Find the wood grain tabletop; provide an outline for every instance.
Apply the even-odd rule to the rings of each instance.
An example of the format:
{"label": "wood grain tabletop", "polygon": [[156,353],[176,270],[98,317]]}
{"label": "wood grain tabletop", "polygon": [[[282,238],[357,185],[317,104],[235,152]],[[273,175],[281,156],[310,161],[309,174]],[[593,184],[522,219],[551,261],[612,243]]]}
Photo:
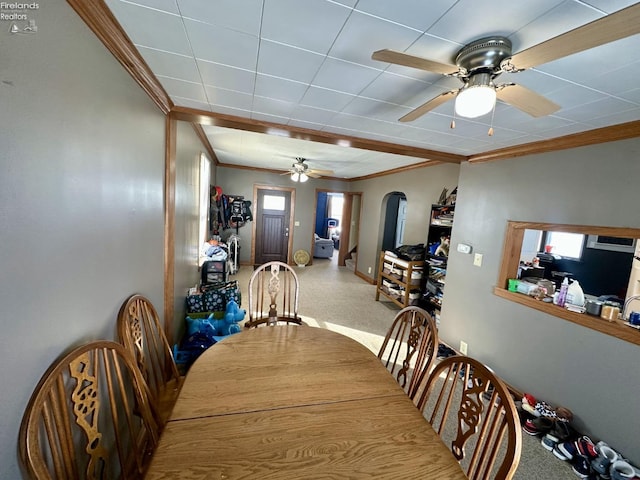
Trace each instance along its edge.
{"label": "wood grain tabletop", "polygon": [[354,340],[329,330],[305,326],[279,326],[250,329],[226,339],[208,350],[191,367],[172,415],[163,432],[145,479],[226,479],[426,479],[450,480],[466,478],[455,458],[374,354]]}

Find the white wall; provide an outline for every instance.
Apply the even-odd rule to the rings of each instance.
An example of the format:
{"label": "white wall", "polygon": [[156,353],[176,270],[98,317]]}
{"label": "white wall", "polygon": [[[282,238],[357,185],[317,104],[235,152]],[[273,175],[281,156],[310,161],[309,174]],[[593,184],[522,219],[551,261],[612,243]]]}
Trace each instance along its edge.
{"label": "white wall", "polygon": [[[495,296],[492,292],[498,276],[507,220],[640,228],[638,178],[640,178],[640,138],[594,146],[487,163],[462,165],[440,330],[441,337],[455,347],[461,339],[468,343],[468,354],[485,362],[508,382],[522,390],[556,405],[564,405],[575,413],[577,426],[589,432],[597,439],[603,439],[640,464],[640,417],[635,400],[640,397],[640,346],[626,342]],[[473,266],[473,256],[455,252],[457,243],[467,243],[484,256],[481,269]]]}
{"label": "white wall", "polygon": [[1,22],[0,103],[0,305],[2,334],[0,338],[0,479],[18,479],[17,440],[21,417],[32,392],[44,371],[64,350],[91,339],[115,339],[115,321],[119,307],[128,296],[136,291],[147,295],[161,310],[163,299],[163,214],[164,116],[64,1],[42,3],[37,13],[38,33],[30,35],[10,35],[7,22]]}

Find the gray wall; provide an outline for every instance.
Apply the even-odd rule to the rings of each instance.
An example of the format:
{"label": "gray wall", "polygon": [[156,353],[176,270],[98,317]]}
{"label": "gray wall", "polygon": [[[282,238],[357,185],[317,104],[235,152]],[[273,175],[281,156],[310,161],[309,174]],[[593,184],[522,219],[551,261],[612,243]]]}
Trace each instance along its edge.
{"label": "gray wall", "polygon": [[437,202],[443,188],[447,188],[449,192],[458,184],[459,166],[451,164],[444,164],[426,168],[351,183],[351,191],[363,192],[362,201],[362,212],[360,238],[360,244],[358,248],[358,271],[367,276],[373,277],[376,273],[376,268],[381,245],[384,211],[384,200],[386,195],[395,191],[405,193],[407,200],[407,211],[403,244],[426,243],[431,205]]}
{"label": "gray wall", "polygon": [[[333,189],[339,191],[350,191],[349,182],[324,180],[320,179],[310,179],[304,183],[296,183],[291,181],[289,175],[284,175],[223,167],[217,167],[216,181],[223,189],[223,194],[244,196],[245,200],[253,201],[253,193],[254,185],[295,188],[295,201],[294,220],[300,222],[299,226],[294,227],[293,234],[293,246],[291,254],[301,248],[312,253],[312,241],[314,229],[316,189]],[[240,261],[244,264],[249,264],[251,259],[251,252],[252,222],[247,222],[239,231],[241,249],[240,254]],[[233,233],[235,233],[235,229],[223,231],[223,240]],[[252,202],[251,210],[255,216],[255,206]]]}
{"label": "gray wall", "polygon": [[[637,184],[640,173],[640,139],[624,141],[482,164],[462,164],[460,180],[440,330],[441,337],[456,348],[461,340],[468,342],[468,354],[486,362],[511,384],[556,405],[564,405],[575,413],[577,426],[606,441],[636,462],[640,462],[640,416],[635,402],[640,396],[640,347],[564,320],[497,297],[492,292],[498,275],[507,220],[629,227],[640,227],[637,207],[640,203],[640,189]],[[482,268],[474,267],[472,256],[455,252],[457,243],[467,243],[484,256]]]}
{"label": "gray wall", "polygon": [[9,35],[8,22],[1,22],[0,35],[2,58],[0,65],[0,239],[0,301],[2,333],[0,343],[0,479],[20,479],[17,458],[17,436],[22,415],[33,390],[45,370],[64,350],[91,339],[115,339],[115,320],[120,305],[132,292],[144,293],[160,308],[163,301],[163,212],[164,116],[65,2],[45,2],[37,12],[38,33],[31,35]]}

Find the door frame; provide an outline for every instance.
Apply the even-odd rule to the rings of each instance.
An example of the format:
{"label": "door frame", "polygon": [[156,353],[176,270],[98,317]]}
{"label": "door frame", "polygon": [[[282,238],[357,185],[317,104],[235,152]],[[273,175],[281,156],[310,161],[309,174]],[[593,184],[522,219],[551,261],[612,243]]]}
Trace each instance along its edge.
{"label": "door frame", "polygon": [[[291,251],[293,247],[293,234],[295,204],[295,195],[296,189],[291,187],[284,187],[269,185],[254,184],[253,191],[253,209],[257,216],[258,208],[257,205],[259,190],[280,191],[290,192],[289,219],[289,233],[287,247],[287,264],[291,264],[293,252]],[[252,223],[251,261],[251,265],[255,265],[255,256],[256,252],[255,247],[256,243],[257,223],[257,218]]]}
{"label": "door frame", "polygon": [[[353,197],[357,195],[362,199],[362,192],[356,192],[344,191],[333,189],[316,188],[314,199],[314,203],[311,239],[311,252],[313,252],[315,244],[314,237],[317,213],[318,193],[322,192],[333,193],[339,193],[343,194],[343,201],[342,222],[340,236],[340,245],[338,251],[338,266],[345,266],[345,262],[348,251],[349,241],[351,234],[351,224]],[[360,225],[358,225],[358,236],[360,231]],[[357,255],[356,257],[356,272],[357,270]],[[356,242],[359,246],[359,237]],[[311,264],[313,264],[313,254],[312,256]],[[362,209],[362,201],[359,208]],[[361,218],[359,215],[359,223]]]}

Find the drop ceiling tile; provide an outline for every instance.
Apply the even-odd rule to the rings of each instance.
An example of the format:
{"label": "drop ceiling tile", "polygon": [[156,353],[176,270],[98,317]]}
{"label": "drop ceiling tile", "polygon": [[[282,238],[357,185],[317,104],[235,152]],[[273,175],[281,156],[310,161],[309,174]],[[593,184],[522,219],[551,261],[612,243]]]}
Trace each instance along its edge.
{"label": "drop ceiling tile", "polygon": [[299,121],[324,125],[329,122],[330,122],[337,112],[328,110],[311,107],[309,106],[299,105],[292,111],[290,125],[295,121]]}
{"label": "drop ceiling tile", "polygon": [[[435,36],[427,33],[421,36],[411,47],[406,50],[406,53],[421,57],[447,65],[452,65],[451,73],[455,73],[457,69],[455,62],[456,55],[465,44],[447,39]],[[406,67],[400,67],[409,72],[417,72],[419,70]],[[441,74],[430,74],[441,77]]]}
{"label": "drop ceiling tile", "polygon": [[313,83],[316,86],[322,87],[350,94],[357,94],[372,82],[382,71],[342,61],[337,59],[327,58],[318,72]]}
{"label": "drop ceiling tile", "polygon": [[608,13],[612,13],[621,9],[632,5],[638,2],[635,0],[588,0],[584,2],[589,4],[596,8]]}
{"label": "drop ceiling tile", "polygon": [[640,88],[634,88],[621,93],[620,94],[619,96],[624,99],[633,102],[637,104],[640,104]]}
{"label": "drop ceiling tile", "polygon": [[421,95],[430,84],[425,82],[408,77],[384,72],[373,80],[361,93],[363,96],[400,105],[406,105],[414,107],[418,105],[411,102],[411,106],[406,103],[408,99]]}
{"label": "drop ceiling tile", "polygon": [[208,86],[205,88],[208,100],[212,107],[212,110],[217,111],[215,106],[220,106],[229,107],[242,110],[249,111],[252,109],[253,99],[253,95],[225,89]]}
{"label": "drop ceiling tile", "polygon": [[255,69],[257,61],[258,45],[258,38],[248,34],[225,28],[216,27],[191,20],[185,20],[185,26],[196,58],[244,69]]}
{"label": "drop ceiling tile", "polygon": [[229,90],[233,90],[249,94],[253,94],[255,86],[255,73],[252,71],[228,66],[198,59],[197,64],[203,81],[205,85],[223,88]]}
{"label": "drop ceiling tile", "polygon": [[132,1],[114,0],[105,0],[107,4],[112,11],[115,11],[122,6],[120,5],[125,3],[140,6],[145,6],[157,10],[178,15],[179,13],[175,0],[136,0]]}
{"label": "drop ceiling tile", "polygon": [[[401,133],[404,128],[400,125],[395,123],[378,120],[355,115],[344,114],[342,113],[336,115],[331,123],[339,128],[347,128],[355,131],[375,133],[385,135],[393,135]],[[363,137],[367,135],[359,135]]]}
{"label": "drop ceiling tile", "polygon": [[565,110],[562,113],[562,117],[587,124],[591,124],[594,119],[638,108],[632,103],[612,97],[605,98],[588,104]]}
{"label": "drop ceiling tile", "polygon": [[225,114],[239,117],[250,118],[251,111],[249,108],[245,109],[239,108],[229,107],[221,105],[211,105],[211,111],[215,113]]}
{"label": "drop ceiling tile", "polygon": [[154,73],[156,75],[170,77],[192,82],[200,82],[201,80],[195,60],[190,56],[180,55],[152,49],[145,47],[137,47],[146,62]]}
{"label": "drop ceiling tile", "polygon": [[610,115],[601,116],[601,117],[590,120],[589,124],[597,128],[611,125],[624,124],[622,123],[632,122],[640,120],[640,108],[635,108],[626,111],[620,112],[616,112]]}
{"label": "drop ceiling tile", "polygon": [[[596,76],[592,76],[589,80],[589,87],[616,96],[622,96],[623,92],[631,90],[637,87],[640,74],[640,61],[615,70],[603,72]],[[615,81],[611,80],[615,77]]]}
{"label": "drop ceiling tile", "polygon": [[556,114],[562,115],[564,110],[570,109],[605,98],[605,96],[602,92],[571,83],[566,83],[566,86],[545,94],[545,97],[561,106],[561,110]]}
{"label": "drop ceiling tile", "polygon": [[201,102],[208,102],[202,84],[193,82],[188,82],[167,77],[158,76],[157,78],[170,96],[176,96]]}
{"label": "drop ceiling tile", "polygon": [[581,26],[603,16],[603,15],[588,6],[578,2],[572,1],[562,2],[527,24],[510,36],[513,46],[513,52],[516,53],[531,47],[574,28]]}
{"label": "drop ceiling tile", "polygon": [[202,102],[190,99],[177,96],[172,96],[172,100],[174,104],[178,106],[190,108],[207,111],[211,111],[211,108],[209,104],[205,102]]}
{"label": "drop ceiling tile", "polygon": [[456,0],[433,0],[426,2],[423,0],[403,0],[401,8],[398,8],[398,3],[386,0],[360,0],[357,4],[356,9],[418,30],[423,32],[431,26],[450,8],[456,3]]}
{"label": "drop ceiling tile", "polygon": [[350,14],[352,10],[342,5],[322,0],[305,0],[303,8],[299,0],[265,0],[261,36],[266,39],[283,43],[322,54],[326,54]]}
{"label": "drop ceiling tile", "polygon": [[355,98],[355,95],[345,93],[325,88],[321,88],[316,86],[310,86],[301,101],[301,105],[315,107],[338,112],[342,110],[345,106]]}
{"label": "drop ceiling tile", "polygon": [[177,0],[182,15],[186,18],[213,25],[239,31],[257,36],[259,32],[262,12],[262,0]]}
{"label": "drop ceiling tile", "polygon": [[259,74],[256,78],[255,95],[285,101],[298,103],[304,95],[308,87],[306,84],[285,79],[266,75]]}
{"label": "drop ceiling tile", "polygon": [[[464,44],[491,35],[496,35],[508,36],[530,22],[532,18],[536,18],[563,1],[564,0],[538,0],[534,2],[523,2],[508,0],[495,0],[491,2],[490,7],[484,2],[479,2],[475,0],[460,0],[432,27],[428,31],[428,33],[453,41]],[[488,10],[492,13],[487,14]]]}
{"label": "drop ceiling tile", "polygon": [[412,110],[408,107],[405,107],[398,105],[391,104],[372,99],[361,97],[357,97],[341,111],[344,113],[383,120],[390,122],[396,123],[398,119],[407,114]]}
{"label": "drop ceiling tile", "polygon": [[295,107],[294,103],[258,96],[254,96],[253,110],[260,113],[286,118],[288,120],[292,112]]}
{"label": "drop ceiling tile", "polygon": [[137,46],[144,46],[159,50],[186,55],[191,55],[191,49],[183,27],[182,21],[179,16],[124,2],[116,2],[112,11],[120,24],[124,29],[133,43]]}
{"label": "drop ceiling tile", "polygon": [[254,109],[251,115],[252,120],[262,121],[279,124],[286,125],[289,119],[288,116],[280,116],[273,114],[259,112]]}
{"label": "drop ceiling tile", "polygon": [[[403,51],[420,37],[422,32],[412,29],[369,15],[354,11],[339,34],[329,52],[329,56],[343,60],[380,69],[384,64],[371,58],[374,51],[386,48]],[[366,43],[361,42],[364,38],[368,39]]]}
{"label": "drop ceiling tile", "polygon": [[294,127],[309,129],[314,130],[321,130],[326,123],[315,123],[315,122],[298,119],[293,119],[293,118],[288,121],[288,125]]}
{"label": "drop ceiling tile", "polygon": [[640,61],[640,37],[638,35],[588,50],[548,63],[536,68],[541,71],[589,87],[591,78],[598,75],[602,72],[608,72],[619,69],[623,66]]}
{"label": "drop ceiling tile", "polygon": [[307,83],[311,83],[326,56],[280,43],[276,43],[268,40],[261,40],[258,64],[258,72]]}
{"label": "drop ceiling tile", "polygon": [[567,81],[563,79],[534,69],[530,69],[522,72],[511,74],[504,74],[497,77],[496,84],[507,83],[515,83],[523,86],[541,95],[545,96],[551,92],[564,88],[568,85],[575,85],[575,83]]}

